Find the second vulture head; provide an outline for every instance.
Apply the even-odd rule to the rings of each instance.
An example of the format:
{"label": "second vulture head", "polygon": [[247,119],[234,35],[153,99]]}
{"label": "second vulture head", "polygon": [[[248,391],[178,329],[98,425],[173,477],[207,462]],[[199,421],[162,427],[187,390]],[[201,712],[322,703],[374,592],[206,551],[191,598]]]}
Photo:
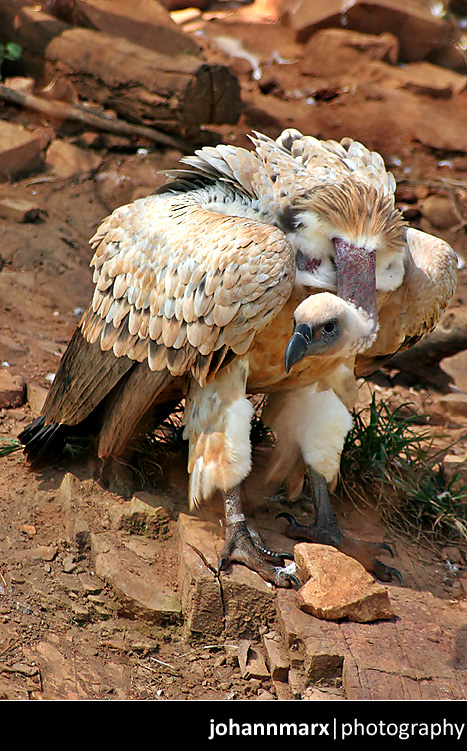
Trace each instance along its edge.
{"label": "second vulture head", "polygon": [[345,358],[353,356],[369,347],[374,341],[377,331],[374,318],[363,310],[329,292],[323,292],[312,295],[304,300],[296,309],[294,315],[294,331],[286,347],[284,361],[286,372],[289,372],[292,366],[306,357],[317,356],[337,356]]}

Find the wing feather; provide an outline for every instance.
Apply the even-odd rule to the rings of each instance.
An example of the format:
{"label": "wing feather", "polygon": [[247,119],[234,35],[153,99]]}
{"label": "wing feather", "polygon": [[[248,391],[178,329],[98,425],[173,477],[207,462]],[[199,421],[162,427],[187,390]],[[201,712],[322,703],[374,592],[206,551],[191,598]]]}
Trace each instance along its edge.
{"label": "wing feather", "polygon": [[99,341],[102,351],[112,350],[117,357],[125,356],[138,360],[147,357],[150,369],[154,371],[168,369],[174,377],[191,370],[202,383],[208,376],[213,355],[217,352],[214,366],[216,370],[231,349],[235,355],[246,353],[256,333],[272,320],[291,294],[294,280],[294,255],[286,237],[280,229],[251,219],[214,213],[195,204],[191,195],[163,193],[140,200],[119,209],[106,219],[91,240],[96,288],[92,304],[93,318],[83,319],[82,334],[87,341]]}
{"label": "wing feather", "polygon": [[404,280],[400,287],[386,296],[379,308],[379,328],[377,337],[373,345],[356,359],[356,374],[362,376],[367,375],[379,368],[382,364],[398,351],[408,348],[414,344],[425,334],[433,330],[444,312],[455,291],[457,280],[457,256],[449,245],[441,239],[413,228],[407,228],[407,245]]}

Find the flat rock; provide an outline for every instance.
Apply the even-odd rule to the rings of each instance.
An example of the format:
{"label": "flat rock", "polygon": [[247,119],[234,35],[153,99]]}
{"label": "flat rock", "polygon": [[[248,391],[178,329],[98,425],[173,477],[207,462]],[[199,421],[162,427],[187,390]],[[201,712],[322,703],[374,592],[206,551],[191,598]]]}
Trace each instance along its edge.
{"label": "flat rock", "polygon": [[25,400],[26,391],[25,390],[25,383],[21,376],[14,375],[6,368],[1,370],[0,371],[0,408],[8,408],[17,407],[23,404]]}
{"label": "flat rock", "polygon": [[331,28],[317,31],[308,42],[305,48],[301,65],[301,73],[317,76],[327,77],[337,75],[348,74],[350,70],[365,61],[381,61],[386,59],[395,64],[398,57],[398,42],[396,37],[391,34],[384,33],[380,35],[366,34],[346,29]]}
{"label": "flat rock", "polygon": [[270,676],[265,660],[263,656],[256,646],[252,644],[249,640],[241,640],[238,651],[238,658],[240,670],[243,678],[248,679],[258,679],[260,680],[269,678]]}
{"label": "flat rock", "polygon": [[360,563],[329,546],[304,543],[299,543],[295,548],[295,559],[299,579],[305,583],[297,593],[296,598],[297,604],[300,609],[317,617],[329,620],[347,619],[359,622],[366,622],[391,618],[393,614],[390,603],[387,589],[376,582]]}
{"label": "flat rock", "polygon": [[294,594],[286,589],[278,591],[278,629],[291,656],[290,684],[295,696],[303,694],[307,687],[324,680],[341,678],[345,698],[351,700],[465,700],[467,696],[467,681],[465,667],[467,663],[466,639],[458,624],[464,620],[461,612],[453,612],[451,605],[426,592],[418,592],[394,586],[390,592],[395,618],[374,623],[357,623],[345,620],[337,622],[318,619],[297,609]]}
{"label": "flat rock", "polygon": [[96,574],[112,587],[119,602],[123,613],[129,617],[141,619],[151,623],[164,624],[178,622],[180,618],[180,602],[175,592],[165,584],[160,581],[160,577],[153,573],[151,566],[143,561],[135,554],[116,540],[112,535],[104,533],[91,534],[92,557]]}
{"label": "flat rock", "polygon": [[46,151],[46,163],[52,170],[55,175],[62,178],[67,178],[90,174],[97,170],[102,162],[102,158],[98,155],[90,151],[86,151],[63,140],[59,139],[55,139]]}
{"label": "flat rock", "polygon": [[43,146],[41,137],[37,134],[31,133],[19,125],[4,121],[0,121],[0,180],[7,180],[27,174],[39,168],[43,162]]}
{"label": "flat rock", "polygon": [[281,6],[281,17],[296,33],[298,41],[303,42],[319,29],[333,27],[341,27],[345,18],[345,28],[365,33],[378,34],[389,31],[399,39],[401,59],[407,62],[423,59],[438,46],[449,43],[452,37],[452,28],[444,20],[433,15],[429,10],[413,0],[354,0],[350,3],[343,4],[342,0],[315,0],[311,3],[300,0],[283,0]]}
{"label": "flat rock", "polygon": [[269,631],[262,636],[262,641],[265,653],[266,664],[269,670],[271,677],[274,681],[287,682],[290,663],[289,657],[284,647],[280,635],[275,631]]}
{"label": "flat rock", "polygon": [[0,199],[0,216],[9,219],[23,223],[27,223],[34,222],[45,217],[45,213],[38,205],[31,201],[26,199],[7,197]]}
{"label": "flat rock", "polygon": [[199,47],[194,39],[187,34],[175,23],[166,9],[156,0],[134,0],[130,3],[124,0],[76,0],[74,8],[78,15],[78,22],[107,34],[121,37],[154,51],[173,56],[188,53],[195,54],[199,51]]}
{"label": "flat rock", "polygon": [[185,514],[180,514],[177,527],[180,542],[179,549],[179,572],[178,576],[184,619],[184,627],[187,638],[204,639],[222,635],[226,637],[246,638],[258,635],[261,627],[275,619],[275,589],[260,578],[257,574],[242,566],[233,566],[231,571],[222,573],[220,579],[217,575],[219,555],[223,545],[223,539],[220,535],[221,529],[211,522],[203,521]]}

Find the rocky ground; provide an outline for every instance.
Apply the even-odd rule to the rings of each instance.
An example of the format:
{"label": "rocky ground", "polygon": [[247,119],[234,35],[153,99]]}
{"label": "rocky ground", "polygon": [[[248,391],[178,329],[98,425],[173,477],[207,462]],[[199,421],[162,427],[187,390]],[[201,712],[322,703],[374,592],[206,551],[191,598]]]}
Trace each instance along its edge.
{"label": "rocky ground", "polygon": [[[387,526],[375,506],[335,499],[344,526],[364,537],[389,540],[395,549],[394,565],[403,572],[404,584],[383,585],[390,612],[376,621],[324,620],[297,609],[294,591],[276,591],[240,566],[219,581],[214,569],[222,538],[216,512],[198,519],[188,515],[183,446],[163,444],[134,468],[121,466],[105,474],[90,452],[80,457],[70,455],[52,469],[32,475],[18,452],[0,460],[0,697],[7,699],[306,699],[467,699],[467,626],[466,544],[459,537],[429,545]],[[254,128],[275,137],[285,126],[334,139],[350,135],[381,152],[399,181],[398,202],[410,223],[449,241],[460,257],[459,287],[449,309],[457,312],[467,305],[466,258],[466,80],[462,72],[438,61],[434,69],[395,66],[393,38],[384,40],[386,52],[375,55],[349,35],[347,46],[331,34],[324,38],[327,65],[291,26],[279,21],[275,3],[257,2],[250,8],[213,13],[190,11],[176,20],[202,41],[207,57],[227,63],[240,79],[245,107],[239,124],[215,128],[225,141],[246,146],[248,133]],[[12,439],[38,412],[61,356],[92,291],[88,240],[101,220],[115,207],[151,192],[162,181],[158,171],[175,166],[181,153],[117,136],[93,133],[70,123],[46,120],[33,112],[5,104],[0,110],[3,123],[20,124],[37,139],[44,162],[24,176],[11,178],[0,185],[0,372],[3,401],[0,410],[0,440]],[[467,444],[467,355],[464,351],[441,362],[454,387],[448,393],[386,373],[376,386],[378,393],[414,403],[442,445],[456,442],[445,458],[446,471],[465,471]],[[267,544],[291,550],[293,545],[274,516],[283,502],[261,480],[268,448],[260,448],[246,491],[255,520]],[[57,147],[55,155],[45,149],[50,142]],[[369,394],[363,386],[362,404]]]}

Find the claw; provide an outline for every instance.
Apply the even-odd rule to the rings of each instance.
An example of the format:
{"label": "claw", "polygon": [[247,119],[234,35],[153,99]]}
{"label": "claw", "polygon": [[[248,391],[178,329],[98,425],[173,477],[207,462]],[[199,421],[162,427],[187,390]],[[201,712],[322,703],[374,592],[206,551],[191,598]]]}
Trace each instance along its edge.
{"label": "claw", "polygon": [[387,552],[392,556],[390,557],[394,557],[394,554],[392,548],[387,543],[381,542],[383,543],[379,543],[379,547],[381,551],[385,551]]}
{"label": "claw", "polygon": [[257,572],[264,580],[272,583],[279,587],[289,588],[299,583],[295,575],[284,566],[284,560],[293,560],[293,556],[287,553],[276,553],[267,549],[260,543],[257,534],[251,535],[244,521],[226,526],[226,541],[219,558],[218,575],[227,569],[230,563],[241,563],[251,570]]}
{"label": "claw", "polygon": [[291,574],[286,574],[285,576],[286,580],[291,582],[292,586],[299,588],[301,587],[301,583],[297,577],[295,575]]}

